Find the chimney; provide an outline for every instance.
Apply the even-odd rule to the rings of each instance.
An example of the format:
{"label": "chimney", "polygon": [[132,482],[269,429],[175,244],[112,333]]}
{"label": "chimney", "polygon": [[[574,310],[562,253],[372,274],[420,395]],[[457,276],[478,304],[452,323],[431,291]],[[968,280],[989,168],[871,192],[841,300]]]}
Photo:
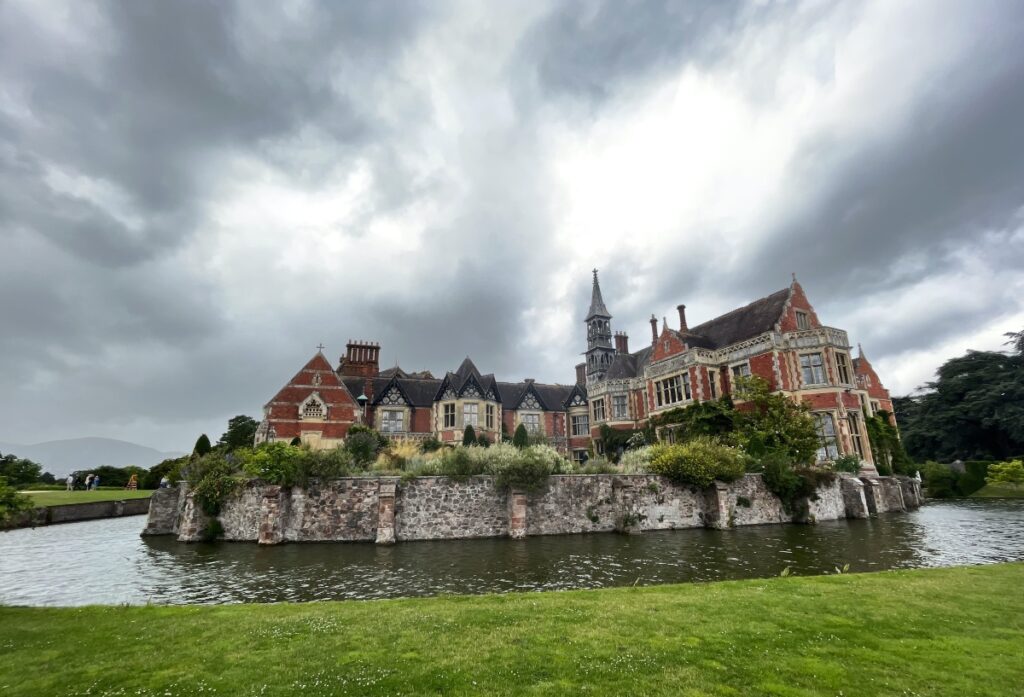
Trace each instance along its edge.
{"label": "chimney", "polygon": [[615,332],[615,344],[616,352],[622,354],[629,354],[628,343],[628,336],[626,332]]}
{"label": "chimney", "polygon": [[686,320],[685,311],[686,307],[684,303],[677,306],[677,310],[679,315],[680,325],[680,332],[687,332],[688,328]]}
{"label": "chimney", "polygon": [[657,326],[657,322],[656,318],[654,314],[652,314],[650,320],[652,335],[652,345],[657,343],[658,333]]}
{"label": "chimney", "polygon": [[342,375],[350,376],[373,377],[379,375],[379,353],[380,347],[378,343],[367,341],[350,341],[346,345],[346,355],[341,366]]}
{"label": "chimney", "polygon": [[576,374],[576,384],[581,385],[586,385],[586,363],[580,363],[575,366]]}

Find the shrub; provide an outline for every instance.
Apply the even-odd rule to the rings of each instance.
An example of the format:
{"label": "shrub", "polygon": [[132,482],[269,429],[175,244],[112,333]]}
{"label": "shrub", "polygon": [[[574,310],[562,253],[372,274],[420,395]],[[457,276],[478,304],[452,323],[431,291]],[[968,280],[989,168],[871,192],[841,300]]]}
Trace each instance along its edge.
{"label": "shrub", "polygon": [[427,453],[434,452],[438,450],[442,447],[442,443],[434,437],[430,437],[423,441],[421,447],[423,452]]}
{"label": "shrub", "polygon": [[524,424],[520,423],[516,429],[512,441],[513,445],[518,448],[525,448],[529,443],[529,435]]}
{"label": "shrub", "polygon": [[985,481],[990,484],[1001,485],[1012,485],[1017,486],[1024,485],[1024,463],[1020,460],[1014,460],[1002,463],[994,463],[988,466],[988,475]]}
{"label": "shrub", "polygon": [[798,521],[806,520],[809,513],[809,501],[818,499],[817,491],[819,487],[832,483],[835,479],[835,474],[831,471],[802,466],[794,466],[793,462],[781,453],[775,453],[762,461],[763,477],[766,487],[780,499],[784,510]]}
{"label": "shrub", "polygon": [[6,480],[9,486],[16,488],[26,486],[40,480],[42,473],[42,466],[26,458],[20,458],[12,454],[0,456],[0,476]]}
{"label": "shrub", "polygon": [[650,466],[652,454],[653,446],[645,446],[643,447],[626,451],[621,457],[619,462],[622,472],[627,473],[646,473],[651,471]]}
{"label": "shrub", "polygon": [[724,481],[732,481],[742,476],[745,471],[745,457],[738,449],[724,445],[711,437],[701,436],[682,444],[652,446],[651,452],[650,471],[663,476],[678,484],[691,484],[701,487],[707,487],[716,479]]}
{"label": "shrub", "polygon": [[491,446],[491,441],[489,437],[484,433],[480,433],[477,437],[476,444],[483,448],[487,448]]}
{"label": "shrub", "polygon": [[464,433],[462,443],[463,446],[468,446],[475,445],[477,440],[475,430],[471,424],[467,424],[464,430]]}
{"label": "shrub", "polygon": [[224,502],[237,488],[242,481],[235,474],[235,465],[220,453],[210,453],[205,456],[193,459],[188,464],[186,474],[195,501],[204,513],[213,516],[218,515]]}
{"label": "shrub", "polygon": [[297,460],[294,483],[301,486],[306,486],[311,479],[334,479],[350,475],[353,468],[353,460],[351,454],[342,447],[318,451],[304,451]]}
{"label": "shrub", "polygon": [[444,451],[438,462],[438,468],[439,474],[451,477],[457,480],[464,480],[471,476],[485,473],[485,464],[476,451],[484,450],[474,446],[469,448],[463,447],[457,447]]}
{"label": "shrub", "polygon": [[381,444],[377,434],[369,429],[356,430],[354,425],[350,430],[345,440],[345,447],[352,456],[355,464],[365,468],[373,462],[381,448]]}
{"label": "shrub", "polygon": [[24,511],[30,510],[34,507],[32,501],[27,495],[21,494],[8,484],[5,477],[0,477],[0,522],[5,522]]}
{"label": "shrub", "polygon": [[576,473],[583,474],[613,474],[621,471],[614,464],[603,458],[594,458],[581,465],[576,469]]}
{"label": "shrub", "polygon": [[860,457],[850,454],[837,458],[833,463],[833,469],[838,472],[843,472],[855,474],[859,473],[861,465]]}
{"label": "shrub", "polygon": [[526,491],[536,491],[542,489],[546,484],[548,478],[553,472],[553,464],[547,453],[542,450],[543,446],[534,446],[522,450],[519,456],[495,472],[495,483],[498,488],[505,488]]}
{"label": "shrub", "polygon": [[182,478],[181,470],[187,463],[190,458],[186,457],[167,459],[150,468],[144,475],[140,477],[141,482],[140,487],[144,489],[154,489],[158,488],[162,478],[166,476],[172,486],[176,486],[178,481]]}
{"label": "shrub", "polygon": [[261,479],[272,484],[291,486],[296,483],[301,470],[308,473],[310,463],[301,461],[310,459],[312,455],[308,450],[282,442],[263,443],[254,449],[244,448],[237,449],[234,454],[242,464],[242,469],[247,475]]}

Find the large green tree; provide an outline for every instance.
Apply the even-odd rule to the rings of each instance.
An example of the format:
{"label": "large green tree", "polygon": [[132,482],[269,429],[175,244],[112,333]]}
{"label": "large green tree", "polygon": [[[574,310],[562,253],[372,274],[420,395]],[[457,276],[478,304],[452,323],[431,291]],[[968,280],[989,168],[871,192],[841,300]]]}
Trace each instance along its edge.
{"label": "large green tree", "polygon": [[227,431],[219,438],[217,446],[229,452],[242,447],[253,447],[255,435],[258,426],[258,422],[250,416],[244,415],[239,415],[229,419]]}
{"label": "large green tree", "polygon": [[6,455],[0,455],[0,476],[4,477],[10,486],[19,487],[39,481],[43,470],[40,465],[26,458],[20,458],[13,454]]}
{"label": "large green tree", "polygon": [[943,461],[985,459],[1001,460],[1024,453],[1024,355],[1020,350],[1018,334],[1014,334],[1014,353],[986,351],[970,351],[965,355],[951,359],[939,368],[936,380],[928,383],[924,394],[912,397],[896,398],[894,405],[904,445],[909,455],[917,461],[930,460]]}

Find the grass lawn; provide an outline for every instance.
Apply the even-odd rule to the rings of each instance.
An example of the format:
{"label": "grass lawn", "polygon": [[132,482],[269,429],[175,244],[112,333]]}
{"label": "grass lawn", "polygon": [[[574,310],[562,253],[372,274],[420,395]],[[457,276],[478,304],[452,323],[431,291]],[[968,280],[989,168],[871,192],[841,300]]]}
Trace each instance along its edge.
{"label": "grass lawn", "polygon": [[74,503],[143,498],[148,498],[154,492],[150,490],[130,491],[119,489],[101,489],[94,491],[30,491],[22,492],[31,497],[37,507]]}
{"label": "grass lawn", "polygon": [[1024,562],[989,566],[565,592],[297,604],[168,607],[0,608],[0,694],[9,695],[91,694],[152,695],[236,694],[273,695],[513,695],[1013,695],[1024,685]]}
{"label": "grass lawn", "polygon": [[1019,498],[1024,497],[1024,486],[1018,486],[1007,484],[987,484],[976,492],[970,495],[971,497],[978,498]]}

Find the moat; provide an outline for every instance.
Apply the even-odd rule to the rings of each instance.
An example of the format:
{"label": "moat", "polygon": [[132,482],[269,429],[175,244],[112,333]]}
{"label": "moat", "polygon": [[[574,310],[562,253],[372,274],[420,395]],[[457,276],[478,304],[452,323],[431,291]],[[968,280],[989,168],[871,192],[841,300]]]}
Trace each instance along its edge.
{"label": "moat", "polygon": [[144,515],[0,533],[0,603],[12,605],[161,604],[340,600],[452,594],[552,590],[703,581],[775,576],[787,567],[799,575],[830,573],[848,563],[851,572],[1024,560],[1024,500],[960,500],[931,502],[914,512],[881,515],[867,520],[840,520],[811,525],[764,525],[723,530],[693,529],[626,535],[607,534],[412,542],[387,547],[366,543],[319,543],[264,547],[251,544],[180,544],[172,537],[140,538]]}

